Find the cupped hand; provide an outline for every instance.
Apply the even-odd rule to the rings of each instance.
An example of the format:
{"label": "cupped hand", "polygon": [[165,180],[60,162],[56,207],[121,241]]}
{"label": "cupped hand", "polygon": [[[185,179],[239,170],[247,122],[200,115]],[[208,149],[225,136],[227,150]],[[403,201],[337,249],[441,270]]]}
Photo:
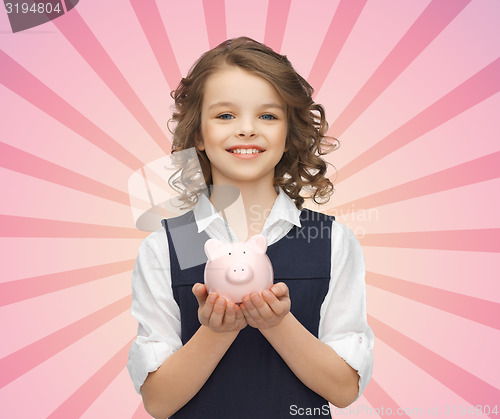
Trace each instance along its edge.
{"label": "cupped hand", "polygon": [[248,324],[255,328],[264,329],[274,327],[280,324],[282,320],[290,311],[291,302],[289,294],[289,289],[285,283],[281,282],[272,286],[271,290],[265,290],[260,294],[256,292],[244,297],[240,307]]}
{"label": "cupped hand", "polygon": [[198,317],[201,324],[207,326],[213,331],[218,333],[227,332],[238,331],[244,328],[248,324],[242,311],[239,306],[219,296],[214,292],[208,294],[205,284],[197,283],[193,286],[192,291],[196,298],[199,304]]}

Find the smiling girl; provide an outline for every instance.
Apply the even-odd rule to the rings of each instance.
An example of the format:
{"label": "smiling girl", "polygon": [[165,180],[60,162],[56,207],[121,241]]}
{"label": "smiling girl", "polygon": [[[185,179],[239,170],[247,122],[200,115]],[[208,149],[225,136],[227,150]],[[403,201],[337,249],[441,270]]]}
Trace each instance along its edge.
{"label": "smiling girl", "polygon": [[[133,273],[133,294],[132,313],[139,323],[138,335],[130,350],[128,368],[137,392],[142,395],[146,410],[155,418],[284,418],[303,414],[330,417],[329,402],[338,407],[348,406],[361,395],[372,375],[374,336],[366,320],[365,266],[361,246],[351,231],[332,217],[302,207],[305,193],[317,203],[328,200],[334,188],[326,176],[326,163],[319,157],[330,148],[325,135],[328,127],[323,108],[312,100],[312,88],[293,68],[288,59],[262,44],[245,37],[227,41],[204,54],[195,64],[173,94],[177,111],[172,117],[177,123],[173,140],[173,152],[195,147],[206,184],[211,187],[209,196],[184,190],[183,199],[193,208],[182,216],[171,219],[142,242]],[[275,277],[272,289],[246,296],[241,304],[233,304],[215,293],[208,295],[203,280],[204,264],[181,270],[173,228],[183,227],[183,240],[191,244],[190,251],[196,252],[209,237],[228,243],[262,233],[269,243],[267,253],[273,265]],[[228,222],[218,214],[227,197],[222,186],[236,188],[244,205],[244,213]]]}

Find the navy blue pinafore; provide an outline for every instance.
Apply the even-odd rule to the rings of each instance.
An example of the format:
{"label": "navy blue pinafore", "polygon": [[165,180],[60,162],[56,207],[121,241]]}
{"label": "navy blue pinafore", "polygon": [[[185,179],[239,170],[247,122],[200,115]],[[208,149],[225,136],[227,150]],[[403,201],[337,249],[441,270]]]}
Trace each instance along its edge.
{"label": "navy blue pinafore", "polygon": [[[276,419],[297,417],[297,412],[309,412],[308,417],[330,417],[328,401],[304,385],[294,374],[276,351],[257,329],[248,326],[240,332],[200,391],[171,418],[176,419]],[[272,262],[274,273],[274,283],[283,282],[288,286],[291,300],[291,312],[310,333],[317,337],[320,317],[320,308],[329,288],[331,260],[331,229],[333,217],[303,208],[300,215],[301,227],[294,226],[285,237],[268,247],[267,254]],[[183,345],[193,336],[200,326],[198,318],[198,304],[191,287],[196,283],[203,283],[205,262],[182,270],[184,257],[206,262],[203,245],[209,237],[205,232],[198,233],[193,211],[181,216],[162,220],[167,236],[169,247],[173,295],[180,309],[181,319],[181,338]]]}

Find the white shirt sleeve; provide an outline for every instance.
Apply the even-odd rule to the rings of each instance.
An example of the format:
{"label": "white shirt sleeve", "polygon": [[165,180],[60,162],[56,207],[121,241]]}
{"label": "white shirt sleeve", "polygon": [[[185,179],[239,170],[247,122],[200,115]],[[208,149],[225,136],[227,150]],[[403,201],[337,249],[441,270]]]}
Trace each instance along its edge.
{"label": "white shirt sleeve", "polygon": [[318,338],[334,349],[336,353],[358,372],[359,378],[359,391],[357,400],[372,377],[373,359],[374,334],[367,323],[366,306],[365,263],[362,248],[357,238],[348,227],[333,220],[332,225],[332,242],[331,273],[329,290],[321,307]]}
{"label": "white shirt sleeve", "polygon": [[132,274],[132,297],[131,314],[138,322],[137,338],[133,341],[129,351],[129,355],[127,367],[137,393],[141,394],[140,388],[146,379],[149,373],[158,369],[168,357],[182,346],[181,337],[180,310],[173,296],[171,284],[170,261],[167,237],[163,228],[149,235],[141,244]]}

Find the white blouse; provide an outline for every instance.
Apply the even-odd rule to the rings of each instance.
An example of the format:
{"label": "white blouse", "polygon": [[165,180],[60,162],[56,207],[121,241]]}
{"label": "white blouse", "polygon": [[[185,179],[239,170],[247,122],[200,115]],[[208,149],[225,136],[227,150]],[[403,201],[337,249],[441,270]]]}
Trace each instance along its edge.
{"label": "white blouse", "polygon": [[[132,274],[132,291],[133,297],[131,309],[132,316],[138,321],[137,337],[131,344],[127,367],[137,393],[150,372],[157,370],[170,355],[182,347],[180,311],[172,293],[168,242],[164,227],[146,237],[141,244]],[[365,263],[361,245],[348,226],[332,221],[331,270],[329,289],[320,309],[318,339],[333,348],[337,354],[359,373],[359,398],[372,376],[374,336],[367,322],[366,308]],[[291,198],[281,189],[263,228],[262,233],[271,245],[286,235],[294,225],[300,226],[300,212]],[[224,220],[216,211],[207,197],[202,194],[193,210],[199,233],[204,230],[210,238],[215,238],[226,243],[237,240],[235,234]]]}

